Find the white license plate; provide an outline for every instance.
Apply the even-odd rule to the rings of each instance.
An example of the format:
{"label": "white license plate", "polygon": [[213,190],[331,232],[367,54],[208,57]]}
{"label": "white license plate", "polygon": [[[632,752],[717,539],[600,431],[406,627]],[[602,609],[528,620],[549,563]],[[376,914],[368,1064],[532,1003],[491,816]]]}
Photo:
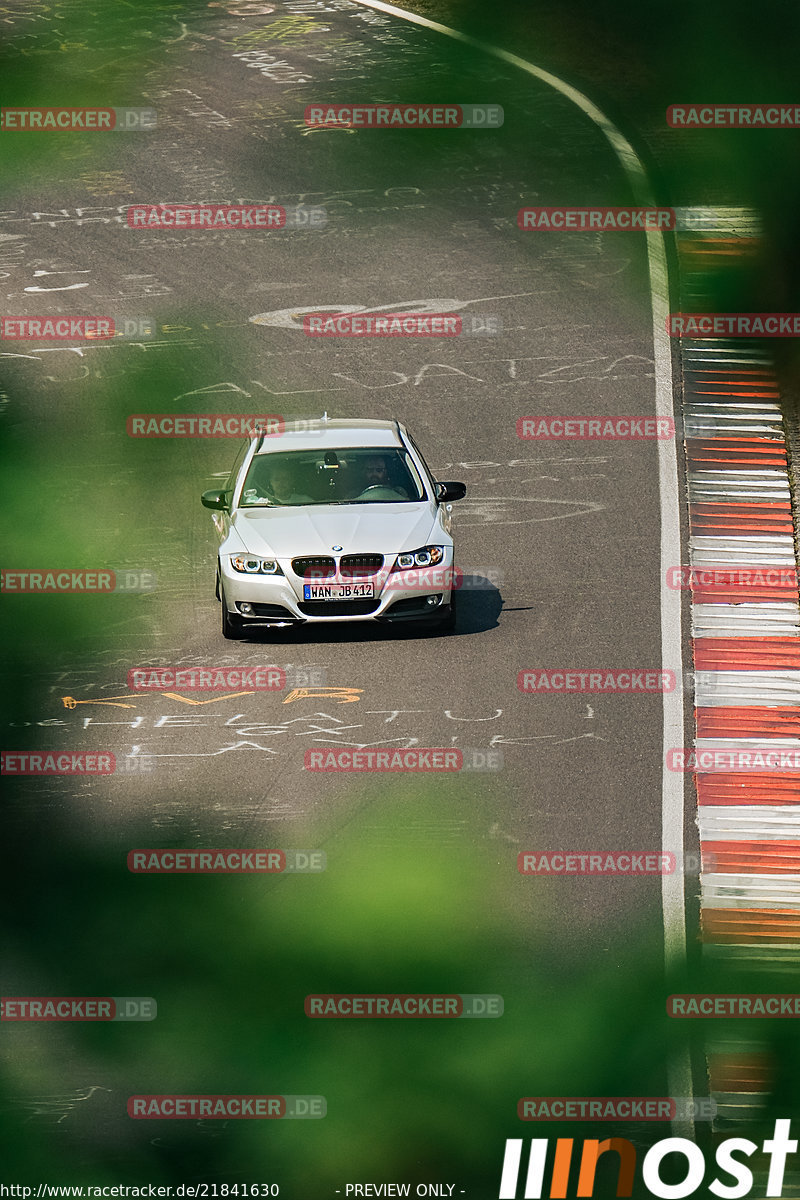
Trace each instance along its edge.
{"label": "white license plate", "polygon": [[374,598],[374,584],[370,583],[332,584],[304,584],[303,588],[304,600],[309,601],[320,601],[365,598]]}

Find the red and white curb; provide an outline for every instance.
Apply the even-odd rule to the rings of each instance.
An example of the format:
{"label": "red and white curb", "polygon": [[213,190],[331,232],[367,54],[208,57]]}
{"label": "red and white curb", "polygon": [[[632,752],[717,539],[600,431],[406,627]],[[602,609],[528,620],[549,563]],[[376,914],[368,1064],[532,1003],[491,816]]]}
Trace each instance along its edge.
{"label": "red and white curb", "polygon": [[[689,557],[692,567],[777,567],[762,586],[734,583],[723,591],[694,587],[691,604],[695,687],[696,748],[747,750],[763,748],[800,750],[800,610],[787,456],[776,375],[768,355],[758,344],[742,339],[684,340],[679,344],[684,386],[684,430],[689,496]],[[696,777],[701,858],[701,935],[704,957],[771,973],[797,970],[800,953],[800,772],[791,770],[700,772]],[[721,1122],[740,1120],[759,1108],[770,1085],[773,1065],[759,1044],[742,1039],[708,1046],[709,1078]],[[703,275],[720,268],[719,257],[746,254],[755,223],[731,211],[731,228],[715,238],[706,233],[680,247],[682,292],[700,305]]]}
{"label": "red and white curb", "polygon": [[[693,562],[716,562],[715,553],[743,555],[768,548],[761,539],[775,539],[776,554],[785,554],[792,530],[783,435],[775,382],[770,366],[754,352],[753,375],[737,376],[751,367],[735,360],[735,344],[685,343],[687,372],[693,360],[696,386],[687,388],[687,417],[697,447],[688,447]],[[742,672],[782,672],[780,641],[795,647],[800,639],[800,620],[796,593],[791,600],[759,597],[755,602],[693,603],[694,643],[730,656],[723,661],[735,675],[730,709],[794,708],[794,703],[772,703],[772,693],[762,687],[751,696]],[[800,808],[766,781],[760,802],[751,797],[752,780],[733,776],[726,800],[714,803],[703,778],[699,779],[701,846],[708,852],[717,841],[761,847],[798,837]],[[651,207],[655,201],[645,166],[626,137],[592,101],[566,81],[511,52],[383,0],[356,0],[358,6],[389,15],[457,41],[533,76],[576,105],[606,139],[625,174],[636,202]],[[722,266],[757,248],[758,220],[750,209],[678,209],[678,241],[686,300],[699,299],[709,264]],[[644,233],[652,308],[656,415],[673,416],[672,368],[665,330],[670,293],[663,234],[650,231]],[[758,945],[736,931],[731,939],[709,936],[718,901],[723,912],[762,912],[766,923],[777,910],[752,898],[753,910],[724,906],[725,890],[735,871],[711,871],[703,875],[703,927],[707,951],[737,949],[753,955]],[[661,566],[666,571],[672,549],[680,547],[675,443],[659,442],[659,489],[661,508]],[[685,899],[682,880],[665,874],[662,883],[665,964],[669,970],[685,965]],[[666,769],[662,776],[662,844],[683,848],[684,789]],[[662,662],[681,670],[681,603],[664,585],[661,590]],[[667,1071],[675,1094],[690,1094],[693,1085],[688,1047],[674,1054]],[[681,697],[666,693],[663,711],[664,746],[674,745],[682,727]],[[711,1085],[732,1085],[759,1074],[757,1067],[710,1063]],[[673,1121],[674,1133],[692,1136],[692,1119]],[[789,696],[794,699],[798,672],[793,664],[787,668]],[[775,834],[776,813],[788,823],[792,834]],[[710,812],[730,818],[721,831],[710,824]],[[714,708],[720,717],[723,705],[707,704],[701,695],[697,711]],[[708,449],[726,452],[708,464],[702,454]],[[759,870],[745,872],[748,888],[754,887]],[[753,557],[722,558],[721,562],[756,562]],[[737,725],[724,725],[723,733],[736,739]],[[779,947],[797,953],[799,939]],[[762,451],[765,462],[753,463],[751,455]],[[757,656],[745,661],[739,654],[746,649]],[[763,386],[769,394],[759,398],[754,392]],[[800,904],[788,910],[800,917]],[[709,351],[718,355],[702,362]]]}

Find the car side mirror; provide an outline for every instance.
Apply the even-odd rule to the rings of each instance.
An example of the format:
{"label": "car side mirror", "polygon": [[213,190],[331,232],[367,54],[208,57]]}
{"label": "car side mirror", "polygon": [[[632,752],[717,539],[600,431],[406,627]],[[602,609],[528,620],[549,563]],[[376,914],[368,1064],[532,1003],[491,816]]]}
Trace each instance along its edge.
{"label": "car side mirror", "polygon": [[465,497],[467,489],[465,483],[449,481],[451,482],[438,482],[436,485],[436,494],[438,502],[451,502],[459,500]]}
{"label": "car side mirror", "polygon": [[225,491],[215,490],[210,490],[205,492],[201,496],[201,502],[206,508],[218,510],[227,510],[229,507]]}

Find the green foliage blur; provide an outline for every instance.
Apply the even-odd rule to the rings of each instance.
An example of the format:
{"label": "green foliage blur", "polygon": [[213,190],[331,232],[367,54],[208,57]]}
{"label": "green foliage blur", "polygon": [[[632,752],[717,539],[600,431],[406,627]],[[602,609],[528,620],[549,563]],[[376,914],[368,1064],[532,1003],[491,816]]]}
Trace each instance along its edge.
{"label": "green foliage blur", "polygon": [[[772,1093],[755,1126],[767,1133],[774,1118],[796,1115],[800,1051],[789,1022],[671,1022],[664,1007],[670,992],[790,990],[785,977],[711,966],[692,945],[687,974],[665,979],[659,929],[633,911],[630,926],[598,941],[578,930],[570,946],[551,938],[561,882],[524,879],[516,874],[515,849],[498,840],[488,861],[483,831],[491,825],[494,801],[477,784],[364,789],[370,822],[326,838],[327,872],[294,877],[138,877],[92,845],[66,809],[42,816],[17,804],[0,848],[5,914],[1,961],[4,993],[22,981],[33,995],[153,995],[159,1015],[151,1024],[1,1026],[0,1175],[8,1182],[98,1183],[279,1182],[282,1195],[317,1199],[352,1181],[468,1182],[471,1196],[496,1196],[505,1137],[595,1136],[594,1127],[563,1124],[542,1129],[519,1122],[515,1107],[522,1096],[667,1096],[667,1066],[687,1052],[702,1085],[704,1037],[755,1036],[778,1062]],[[148,479],[173,480],[174,444],[155,442],[145,446],[119,440],[104,458],[94,448],[114,440],[127,413],[182,411],[198,372],[224,380],[224,363],[248,352],[234,336],[149,357],[121,347],[113,387],[87,374],[79,392],[55,388],[49,410],[34,404],[7,429],[0,454],[6,489],[6,561],[22,567],[143,566],[161,501]],[[602,34],[590,34],[597,7],[426,3],[419,10],[466,20],[474,33],[532,54],[546,33],[546,59],[578,80],[600,62],[594,88],[611,90],[611,63],[631,45],[643,54],[635,77],[651,108],[687,97],[665,92],[660,71],[699,100],[728,99],[746,64],[740,22],[726,25],[723,7],[666,15],[657,58],[640,5],[603,10]],[[54,16],[46,40],[15,31],[6,48],[4,91],[16,105],[137,105],[141,72],[163,64],[166,38],[214,14],[206,4],[30,2],[28,10]],[[41,682],[67,648],[120,652],[159,622],[154,597],[4,598],[5,666],[3,722],[33,719]],[[129,1094],[206,1092],[213,1078],[218,1092],[322,1094],[329,1114],[321,1121],[133,1122],[125,1114]],[[311,1021],[302,1010],[308,992],[499,992],[506,1010],[497,1020]],[[783,272],[782,239],[798,184],[796,160],[771,167],[775,134],[749,144],[737,133],[728,144],[741,175],[741,202],[763,202],[771,233],[765,252],[777,275],[760,274],[765,300],[778,295],[787,312],[796,301],[796,281]],[[75,146],[60,135],[17,135],[2,137],[3,170],[14,196],[34,195],[75,158]],[[418,833],[432,808],[443,821],[470,813],[469,833],[450,845]],[[166,581],[188,555],[183,529],[166,523],[157,570]],[[666,170],[665,193],[676,203],[703,202],[692,190],[704,168],[692,157],[684,175]],[[640,1149],[666,1134],[665,1127],[603,1127],[603,1136],[630,1136]],[[344,137],[330,171],[345,179],[365,166]],[[747,76],[746,100],[764,100],[772,66],[764,61]],[[201,487],[179,478],[169,499],[172,512],[188,511]],[[78,150],[86,170],[103,168],[108,151],[98,137]],[[11,366],[5,385],[26,400],[25,383]],[[418,167],[434,175],[440,160],[420,148]],[[703,76],[702,45],[713,49],[716,75]],[[604,1169],[597,1195],[614,1195],[613,1172]],[[295,840],[315,847],[320,833],[310,824]],[[170,314],[175,324],[201,319],[187,308]],[[604,881],[587,883],[588,909]],[[198,451],[197,478],[210,465]],[[254,407],[236,396],[231,411]],[[636,109],[630,93],[617,106]]]}
{"label": "green foliage blur", "polygon": [[[475,1194],[496,1195],[505,1137],[628,1136],[640,1151],[668,1133],[668,1125],[520,1123],[515,1107],[522,1096],[668,1096],[666,1065],[687,1049],[698,1060],[706,1038],[749,1036],[772,1050],[781,1064],[772,1099],[746,1136],[769,1132],[773,1118],[796,1115],[797,1042],[785,1021],[677,1020],[666,1017],[666,998],[671,992],[787,990],[787,982],[693,964],[687,974],[664,978],[657,928],[640,921],[570,949],[549,932],[564,881],[524,878],[516,874],[516,850],[501,841],[488,859],[484,846],[465,839],[453,845],[404,832],[430,819],[457,819],[467,807],[478,826],[493,806],[478,787],[413,788],[396,784],[380,792],[364,787],[360,820],[326,840],[327,871],[313,876],[135,876],[119,861],[91,852],[63,818],[61,829],[37,829],[35,818],[16,829],[3,847],[2,867],[10,909],[3,950],[4,984],[23,976],[32,995],[152,995],[158,1002],[158,1019],[141,1024],[5,1024],[2,1035],[12,1056],[0,1086],[0,1139],[4,1178],[78,1183],[223,1181],[230,1183],[278,1181],[282,1194],[324,1196],[352,1181],[467,1181]],[[316,1121],[131,1121],[124,1110],[129,1095],[209,1092],[212,1080],[218,1093],[321,1094],[327,1098],[327,1117]],[[500,993],[505,1015],[496,1019],[311,1020],[303,1014],[306,994],[351,992]],[[613,1195],[612,1170],[599,1174],[597,1196]],[[586,880],[587,898],[599,896],[604,880]],[[62,1105],[46,1109],[59,1078]],[[697,1140],[708,1149],[709,1132],[698,1124]],[[297,839],[317,846],[312,827]]]}

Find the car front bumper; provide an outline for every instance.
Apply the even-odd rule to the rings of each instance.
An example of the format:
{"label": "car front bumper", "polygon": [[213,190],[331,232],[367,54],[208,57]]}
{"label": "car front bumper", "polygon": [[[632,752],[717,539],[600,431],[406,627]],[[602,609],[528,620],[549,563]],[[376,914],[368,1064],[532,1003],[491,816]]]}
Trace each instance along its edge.
{"label": "car front bumper", "polygon": [[[447,614],[457,579],[453,567],[452,548],[447,547],[443,562],[434,567],[388,573],[385,569],[373,576],[345,577],[337,575],[330,579],[310,581],[294,574],[288,562],[280,562],[285,575],[245,574],[234,570],[224,557],[220,559],[220,574],[225,602],[230,613],[249,625],[269,625],[327,623],[354,621],[369,622],[393,622],[438,620]],[[374,583],[374,597],[370,599],[307,601],[303,599],[303,586],[305,582],[344,583]]]}

